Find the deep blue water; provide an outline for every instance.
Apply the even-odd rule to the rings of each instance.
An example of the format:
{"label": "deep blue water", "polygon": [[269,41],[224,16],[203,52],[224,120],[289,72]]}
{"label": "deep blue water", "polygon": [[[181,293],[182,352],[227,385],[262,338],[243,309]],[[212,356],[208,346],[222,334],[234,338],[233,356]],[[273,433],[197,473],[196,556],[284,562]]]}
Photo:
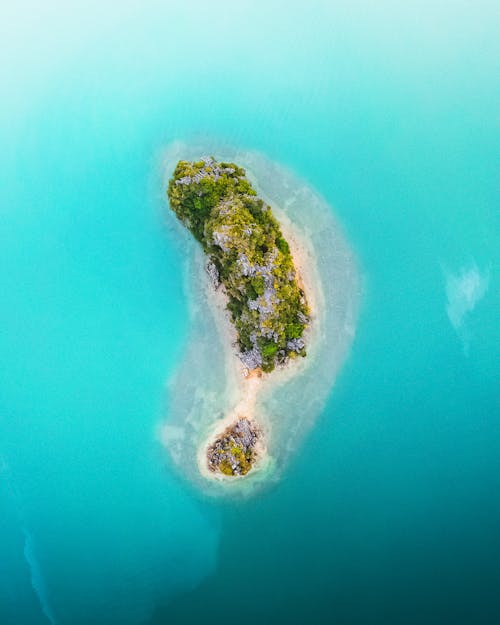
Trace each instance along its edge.
{"label": "deep blue water", "polygon": [[[498,144],[498,11],[493,2],[232,2],[52,2],[3,2],[0,11],[2,45],[0,117],[0,617],[1,625],[182,624],[205,622],[215,616],[227,623],[373,625],[492,624],[500,621],[500,440]],[[166,382],[182,356],[190,333],[181,253],[166,224],[158,171],[159,155],[169,142],[206,136],[266,154],[307,180],[332,206],[359,258],[365,287],[356,340],[324,412],[277,486],[246,502],[210,500],[171,469],[157,434],[166,418]]]}

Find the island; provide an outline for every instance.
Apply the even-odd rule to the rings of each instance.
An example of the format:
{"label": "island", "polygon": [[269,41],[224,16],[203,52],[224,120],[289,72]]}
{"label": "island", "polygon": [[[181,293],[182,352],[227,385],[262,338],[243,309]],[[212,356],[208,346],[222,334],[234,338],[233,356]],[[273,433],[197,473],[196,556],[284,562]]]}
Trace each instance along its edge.
{"label": "island", "polygon": [[[306,356],[306,342],[304,333],[310,322],[310,311],[305,291],[295,266],[290,247],[270,206],[259,197],[247,178],[245,170],[234,163],[216,161],[213,157],[204,157],[197,161],[179,161],[168,185],[168,197],[171,208],[177,217],[201,245],[207,258],[206,268],[214,289],[222,291],[235,333],[238,356],[245,368],[245,375],[252,378],[270,374],[276,367],[284,367],[293,359]],[[250,414],[236,414],[231,424],[206,448],[206,462],[210,472],[226,476],[244,476],[251,470],[258,459],[262,435],[261,429]]]}

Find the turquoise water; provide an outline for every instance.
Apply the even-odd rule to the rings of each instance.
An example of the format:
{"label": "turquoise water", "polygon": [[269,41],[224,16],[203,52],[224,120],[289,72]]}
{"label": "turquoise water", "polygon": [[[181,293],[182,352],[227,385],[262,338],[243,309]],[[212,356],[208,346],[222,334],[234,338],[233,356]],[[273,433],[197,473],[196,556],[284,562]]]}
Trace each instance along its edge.
{"label": "turquoise water", "polygon": [[[497,11],[494,2],[209,2],[74,2],[50,2],[1,3],[0,21],[2,39],[0,157],[0,624],[189,624],[214,617],[225,622],[362,625],[498,623],[500,571],[500,451],[498,219]],[[359,260],[364,288],[355,341],[323,412],[273,487],[246,501],[209,498],[172,466],[158,434],[169,416],[167,383],[182,360],[190,335],[184,253],[166,220],[158,170],[164,148],[177,139],[202,141],[206,138],[264,154],[308,182],[333,208]]]}

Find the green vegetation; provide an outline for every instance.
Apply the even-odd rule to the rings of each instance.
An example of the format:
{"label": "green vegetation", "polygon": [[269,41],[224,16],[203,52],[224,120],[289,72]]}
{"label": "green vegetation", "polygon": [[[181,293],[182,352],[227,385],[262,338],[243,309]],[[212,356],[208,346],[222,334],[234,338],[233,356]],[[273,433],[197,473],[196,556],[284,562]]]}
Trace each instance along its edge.
{"label": "green vegetation", "polygon": [[228,297],[228,308],[237,331],[242,361],[251,369],[259,367],[268,372],[277,365],[298,354],[305,356],[305,343],[302,336],[309,319],[309,312],[305,296],[297,282],[290,249],[270,208],[258,197],[245,175],[245,170],[232,163],[217,162],[209,156],[197,162],[179,161],[167,188],[170,206],[180,220],[192,233],[200,243],[216,269]]}
{"label": "green vegetation", "polygon": [[236,460],[239,467],[239,475],[245,475],[251,469],[252,465],[253,454],[248,450],[246,454],[241,446],[235,446],[234,444],[231,450],[232,455]]}
{"label": "green vegetation", "polygon": [[224,474],[225,475],[231,476],[234,474],[230,463],[228,460],[225,459],[220,462],[218,469],[219,468],[220,472]]}
{"label": "green vegetation", "polygon": [[[225,457],[219,462],[218,467],[219,471],[224,474],[229,476],[238,475],[242,476],[247,474],[252,467],[253,458],[253,454],[250,450],[245,453],[242,446],[232,445],[230,449],[224,448],[224,452],[227,454],[227,458]],[[234,465],[236,467],[234,471],[232,467]]]}

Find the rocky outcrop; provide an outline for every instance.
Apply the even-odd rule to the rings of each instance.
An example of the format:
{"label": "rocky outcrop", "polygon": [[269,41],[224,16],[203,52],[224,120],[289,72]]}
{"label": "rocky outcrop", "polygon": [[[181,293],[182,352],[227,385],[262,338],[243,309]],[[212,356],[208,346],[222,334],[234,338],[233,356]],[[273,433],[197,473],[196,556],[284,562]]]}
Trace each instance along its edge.
{"label": "rocky outcrop", "polygon": [[239,358],[248,369],[253,370],[260,368],[262,364],[262,356],[258,348],[254,347],[253,349],[239,353]]}
{"label": "rocky outcrop", "polygon": [[199,170],[193,175],[186,175],[181,177],[175,181],[175,185],[190,185],[193,183],[199,183],[204,178],[209,177],[213,180],[216,181],[224,174],[232,175],[235,171],[233,167],[225,167],[218,163],[211,157],[203,157],[199,163]]}
{"label": "rocky outcrop", "polygon": [[256,449],[256,445],[259,440],[261,433],[257,425],[245,417],[240,417],[237,421],[223,432],[207,450],[207,460],[210,471],[217,472],[230,476],[241,476],[246,474],[252,467],[257,458]]}

